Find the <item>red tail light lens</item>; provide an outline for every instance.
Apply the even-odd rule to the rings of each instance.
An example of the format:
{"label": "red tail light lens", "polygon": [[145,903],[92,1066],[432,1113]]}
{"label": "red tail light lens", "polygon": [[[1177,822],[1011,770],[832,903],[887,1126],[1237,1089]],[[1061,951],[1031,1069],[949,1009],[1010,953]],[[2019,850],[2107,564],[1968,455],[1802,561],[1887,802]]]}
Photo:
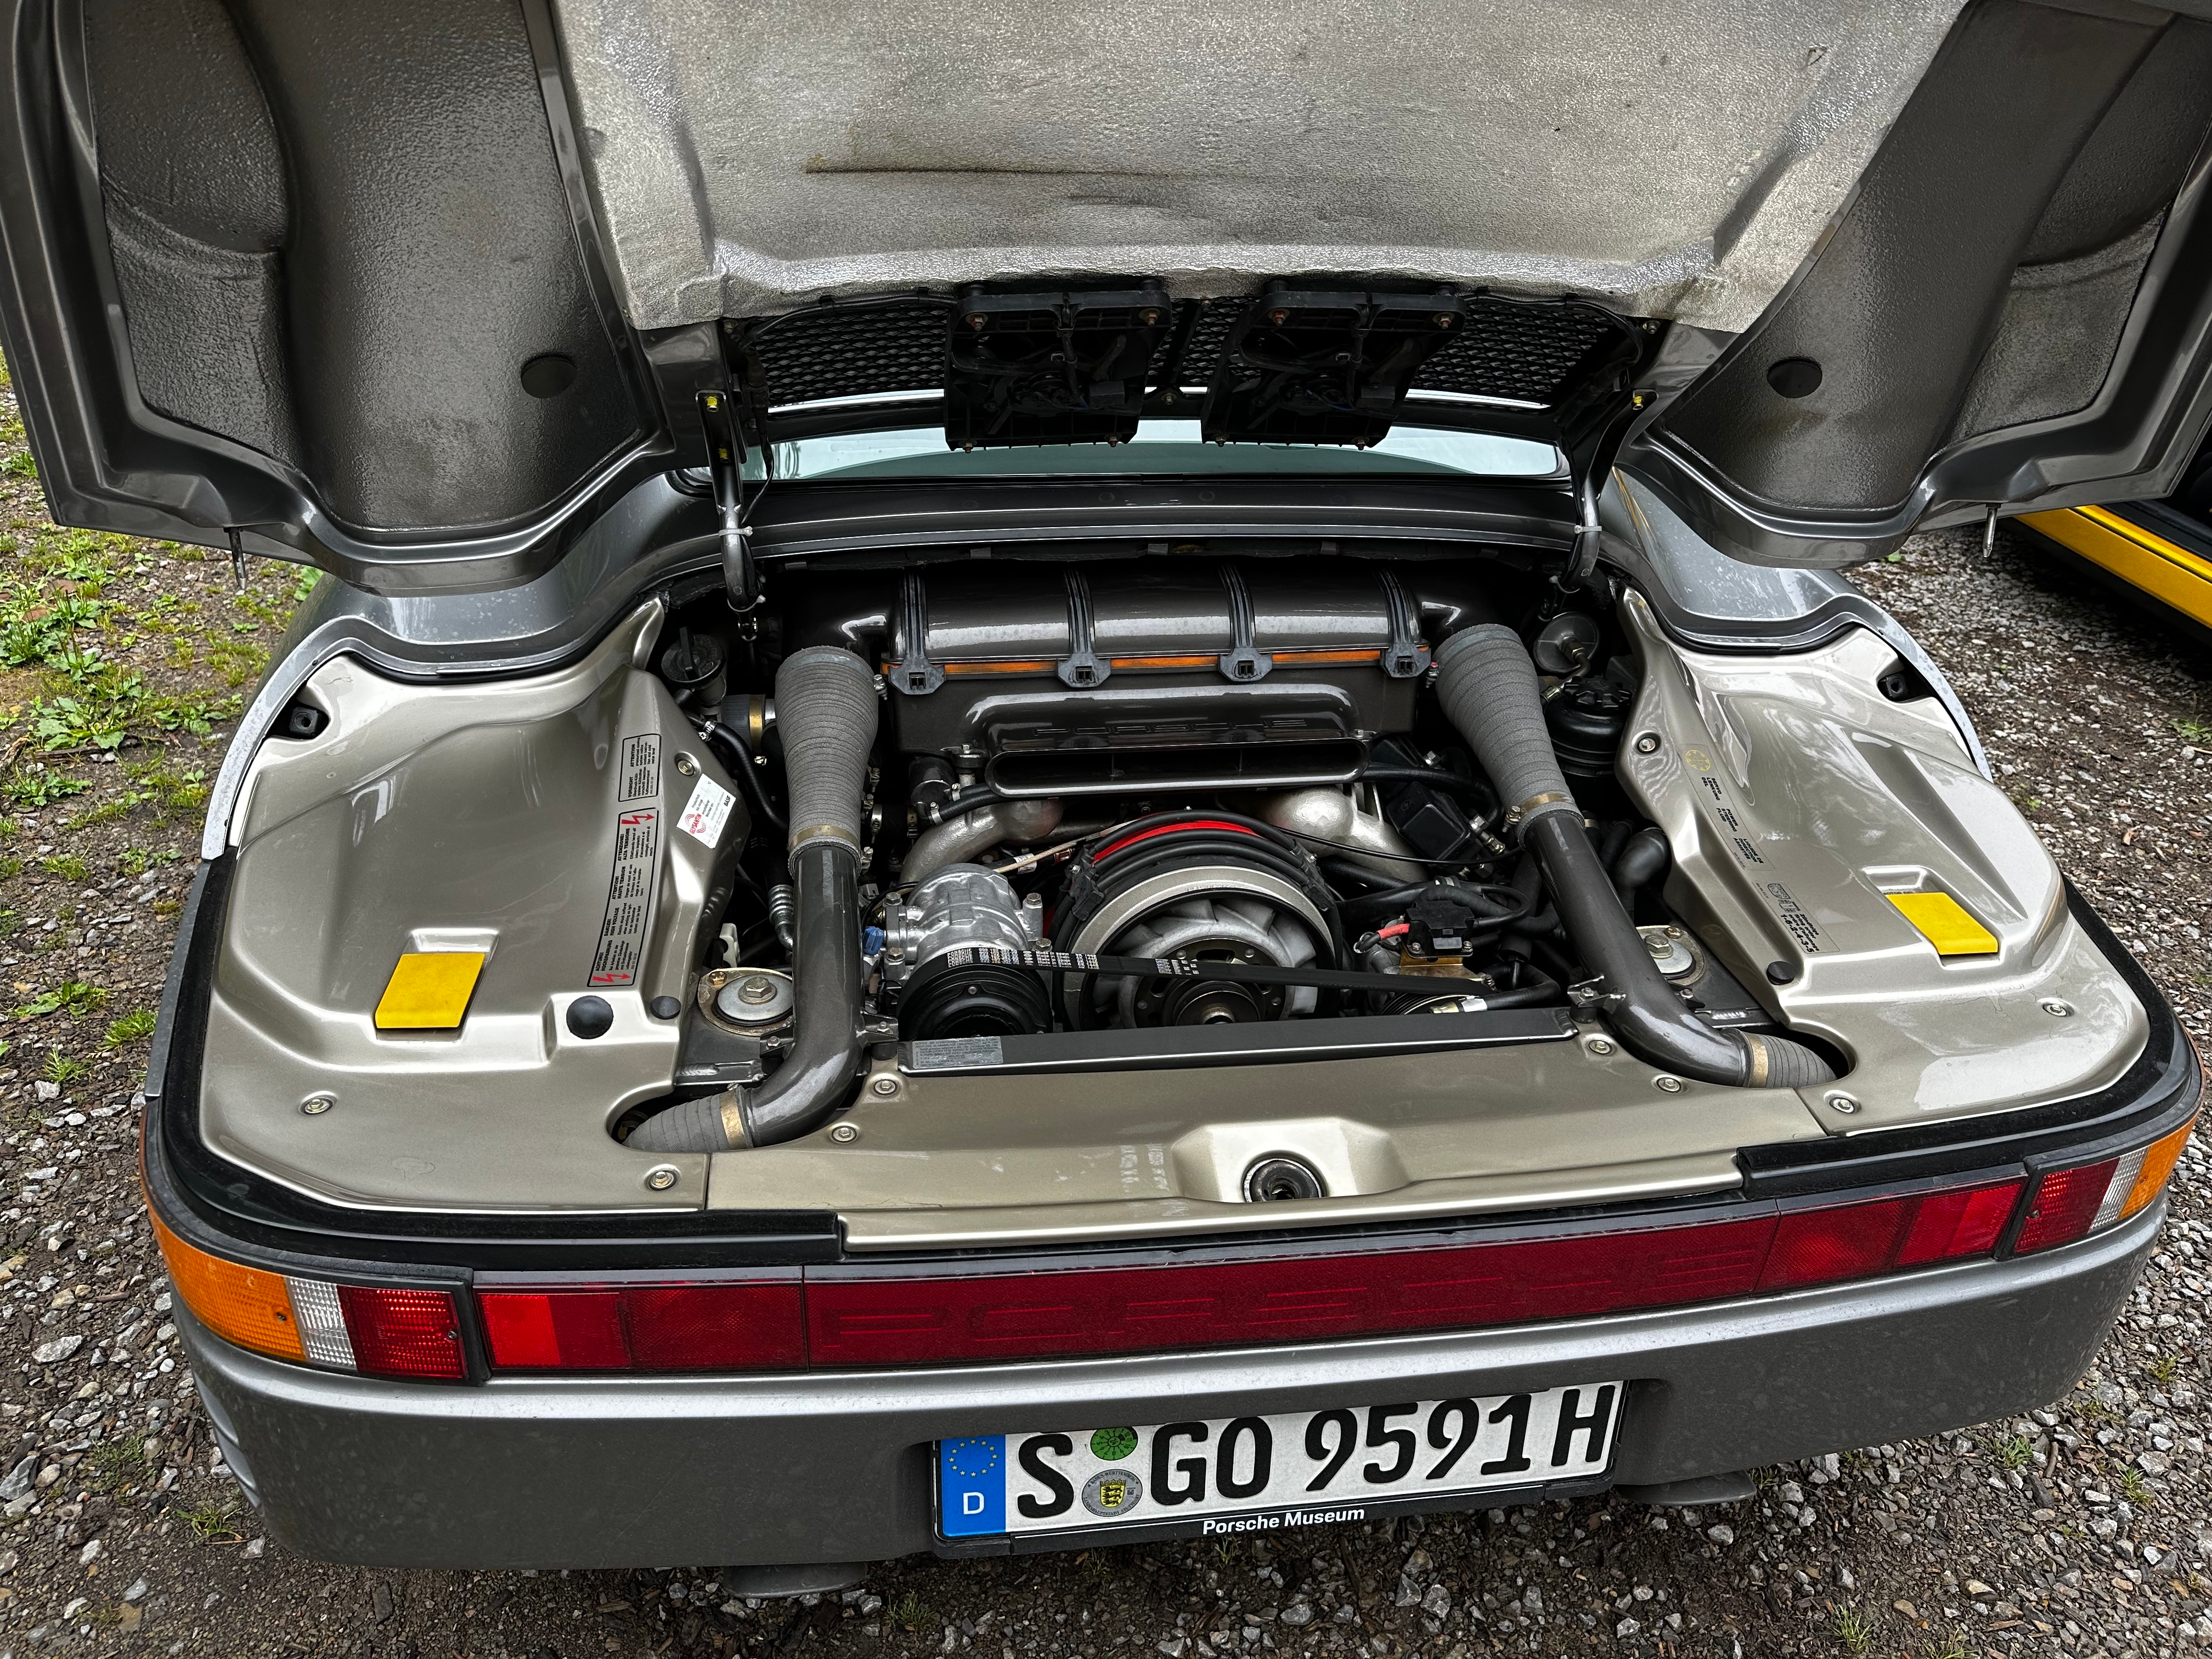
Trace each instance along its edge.
{"label": "red tail light lens", "polygon": [[340,1285],[336,1288],[357,1369],[362,1373],[406,1377],[460,1379],[467,1374],[456,1303],[452,1294],[437,1291]]}
{"label": "red tail light lens", "polygon": [[2015,1180],[1838,1206],[1759,1213],[1735,1219],[1434,1249],[1154,1266],[957,1275],[824,1267],[773,1283],[483,1287],[477,1291],[492,1367],[501,1371],[726,1370],[921,1364],[1164,1351],[1434,1329],[1464,1329],[1683,1304],[1836,1282],[1911,1266],[1986,1255],[1994,1248],[2024,1184]]}
{"label": "red tail light lens", "polygon": [[809,1361],[818,1365],[939,1363],[984,1358],[1121,1352],[1442,1328],[1472,1328],[1692,1303],[1864,1277],[1898,1267],[1907,1247],[1921,1249],[1915,1263],[1988,1253],[2021,1188],[2018,1181],[1955,1192],[1723,1222],[1438,1249],[1176,1267],[957,1278],[808,1275],[805,1294]]}
{"label": "red tail light lens", "polygon": [[789,1369],[805,1364],[800,1285],[795,1279],[771,1283],[662,1285],[543,1290],[480,1290],[490,1362],[495,1369],[509,1370],[631,1370],[657,1371]]}
{"label": "red tail light lens", "polygon": [[2015,1254],[2028,1253],[2070,1243],[2087,1236],[2092,1227],[2119,1162],[2116,1158],[2092,1165],[2045,1173],[2039,1180],[2014,1246]]}

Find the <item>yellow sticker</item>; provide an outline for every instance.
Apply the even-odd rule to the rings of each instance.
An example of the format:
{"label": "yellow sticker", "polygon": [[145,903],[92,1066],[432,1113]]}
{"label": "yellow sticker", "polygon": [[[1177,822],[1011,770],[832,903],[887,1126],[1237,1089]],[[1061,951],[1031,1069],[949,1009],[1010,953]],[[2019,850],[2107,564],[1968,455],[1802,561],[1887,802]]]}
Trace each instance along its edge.
{"label": "yellow sticker", "polygon": [[374,1012],[374,1025],[380,1030],[450,1030],[460,1026],[486,957],[480,951],[403,953],[394,969]]}
{"label": "yellow sticker", "polygon": [[1891,902],[1942,957],[1996,954],[2000,947],[1998,939],[1947,892],[1931,891],[1887,895]]}

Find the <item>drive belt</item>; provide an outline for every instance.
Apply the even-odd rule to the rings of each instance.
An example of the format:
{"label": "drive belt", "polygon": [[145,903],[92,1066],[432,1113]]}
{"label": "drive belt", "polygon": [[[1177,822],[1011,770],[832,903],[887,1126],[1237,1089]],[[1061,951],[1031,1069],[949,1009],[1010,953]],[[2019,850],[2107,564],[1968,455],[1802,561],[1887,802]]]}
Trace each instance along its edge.
{"label": "drive belt", "polygon": [[953,950],[924,965],[921,972],[952,972],[966,967],[994,966],[1102,975],[1197,979],[1270,986],[1308,987],[1352,991],[1401,991],[1464,985],[1472,994],[1490,989],[1486,981],[1465,975],[1399,974],[1297,968],[1206,960],[1113,956],[994,946],[964,946]]}

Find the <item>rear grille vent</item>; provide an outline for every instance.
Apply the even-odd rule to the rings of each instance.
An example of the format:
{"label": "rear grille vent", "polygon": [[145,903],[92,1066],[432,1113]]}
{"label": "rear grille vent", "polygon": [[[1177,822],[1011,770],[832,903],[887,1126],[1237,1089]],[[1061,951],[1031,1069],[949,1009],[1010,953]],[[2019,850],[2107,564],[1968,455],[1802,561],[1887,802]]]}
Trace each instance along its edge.
{"label": "rear grille vent", "polygon": [[[744,379],[771,409],[825,399],[939,389],[943,382],[950,301],[918,299],[824,307],[786,315],[754,328],[740,343]],[[1468,301],[1467,331],[1429,360],[1413,380],[1413,389],[1549,404],[1588,352],[1611,332],[1608,324],[1592,311],[1565,306],[1519,303],[1477,296]],[[1201,387],[1211,380],[1231,325],[1251,301],[1234,296],[1179,302],[1179,313],[1198,307],[1176,377],[1182,386]],[[1164,374],[1178,328],[1169,332],[1150,366],[1155,389]]]}

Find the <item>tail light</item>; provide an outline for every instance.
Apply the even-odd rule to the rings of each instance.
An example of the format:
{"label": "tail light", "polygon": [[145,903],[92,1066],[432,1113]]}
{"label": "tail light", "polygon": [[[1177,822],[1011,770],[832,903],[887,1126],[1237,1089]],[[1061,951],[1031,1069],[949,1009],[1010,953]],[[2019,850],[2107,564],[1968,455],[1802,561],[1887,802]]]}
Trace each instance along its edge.
{"label": "tail light", "polygon": [[2122,1222],[2148,1206],[2164,1189],[2194,1128],[2193,1118],[2153,1143],[2124,1155],[2093,1164],[2047,1171],[2039,1176],[2014,1248],[2015,1254],[2026,1254],[2069,1243]]}
{"label": "tail light", "polygon": [[919,1364],[1148,1352],[1440,1329],[1465,1329],[1701,1302],[1835,1282],[1991,1252],[2025,1184],[2015,1180],[1821,1208],[1764,1212],[1730,1219],[1420,1249],[1149,1266],[953,1275],[890,1270],[815,1268],[777,1283],[478,1285],[489,1358],[497,1371],[748,1370]]}
{"label": "tail light", "polygon": [[[2026,1176],[1842,1203],[1761,1206],[1729,1218],[1422,1249],[960,1273],[839,1264],[738,1279],[619,1283],[480,1279],[474,1297],[492,1370],[505,1373],[749,1371],[1137,1353],[1433,1330],[1474,1329],[1788,1291],[1993,1255],[2020,1212],[2014,1252],[2043,1251],[2136,1215],[2162,1192],[2191,1133],[2188,1124],[2126,1155]],[[155,1218],[176,1293],[216,1335],[258,1353],[373,1375],[456,1380],[467,1375],[455,1295],[440,1289],[342,1284],[249,1267],[187,1245]]]}
{"label": "tail light", "polygon": [[253,1267],[204,1252],[179,1237],[155,1214],[153,1224],[175,1294],[207,1328],[235,1346],[267,1356],[375,1376],[459,1380],[466,1376],[457,1297],[441,1290],[347,1285]]}
{"label": "tail light", "polygon": [[630,1370],[663,1371],[787,1369],[805,1364],[800,1284],[796,1277],[768,1283],[712,1283],[478,1291],[489,1359],[495,1369],[542,1370]]}

